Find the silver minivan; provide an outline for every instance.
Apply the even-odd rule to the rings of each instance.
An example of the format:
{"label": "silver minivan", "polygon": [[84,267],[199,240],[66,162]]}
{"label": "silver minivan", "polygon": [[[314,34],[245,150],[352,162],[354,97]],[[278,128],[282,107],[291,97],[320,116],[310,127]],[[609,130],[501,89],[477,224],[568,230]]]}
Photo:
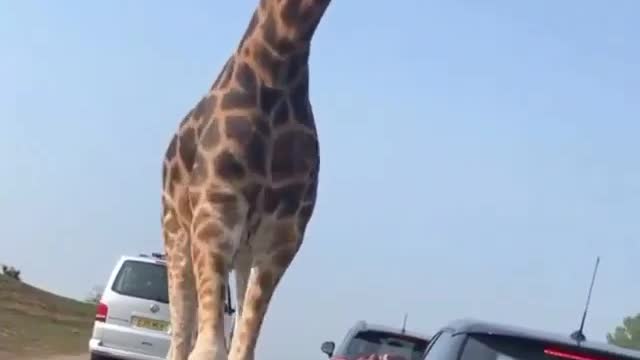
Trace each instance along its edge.
{"label": "silver minivan", "polygon": [[[117,262],[109,278],[97,307],[92,335],[89,341],[89,348],[92,360],[122,359],[127,360],[164,360],[170,346],[170,323],[167,272],[164,256],[155,253],[150,256],[122,256]],[[229,337],[234,312],[230,305],[230,296],[227,296],[227,303],[225,307],[225,328]]]}

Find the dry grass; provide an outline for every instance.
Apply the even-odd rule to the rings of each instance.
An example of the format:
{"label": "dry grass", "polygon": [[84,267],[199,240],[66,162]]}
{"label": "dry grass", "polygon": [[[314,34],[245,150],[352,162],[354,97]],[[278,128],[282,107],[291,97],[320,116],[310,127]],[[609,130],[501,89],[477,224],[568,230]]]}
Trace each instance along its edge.
{"label": "dry grass", "polygon": [[0,352],[3,356],[30,357],[43,357],[56,354],[73,354],[87,352],[88,344],[95,311],[94,305],[85,303],[53,294],[4,276],[0,274]]}

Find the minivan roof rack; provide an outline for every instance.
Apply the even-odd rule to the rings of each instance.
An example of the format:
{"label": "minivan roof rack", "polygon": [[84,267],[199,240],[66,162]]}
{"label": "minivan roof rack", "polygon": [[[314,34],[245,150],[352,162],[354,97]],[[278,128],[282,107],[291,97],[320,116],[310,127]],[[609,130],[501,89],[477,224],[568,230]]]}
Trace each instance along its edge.
{"label": "minivan roof rack", "polygon": [[[166,254],[159,253],[155,252],[151,252],[151,257],[158,259],[162,260],[166,260]],[[138,255],[141,257],[148,258],[150,257],[150,256],[146,254],[142,253]]]}

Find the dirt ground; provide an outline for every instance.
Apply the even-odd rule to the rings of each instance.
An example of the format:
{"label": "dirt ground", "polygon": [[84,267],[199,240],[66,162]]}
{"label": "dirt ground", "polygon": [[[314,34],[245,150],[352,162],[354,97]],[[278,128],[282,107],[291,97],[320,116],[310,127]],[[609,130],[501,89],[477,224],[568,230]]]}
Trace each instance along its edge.
{"label": "dirt ground", "polygon": [[65,355],[49,357],[44,358],[40,357],[34,358],[15,358],[9,357],[5,358],[1,352],[0,354],[0,358],[4,360],[59,360],[89,360],[89,356],[88,354],[76,355]]}
{"label": "dirt ground", "polygon": [[[87,360],[89,359],[89,355],[87,354],[83,354],[85,355],[77,355],[63,356],[59,356],[46,359],[47,360]],[[35,359],[28,359],[31,360],[37,360]]]}
{"label": "dirt ground", "polygon": [[60,357],[56,354],[86,354],[89,339],[92,329],[95,312],[95,305],[54,294],[9,277],[0,274],[0,360],[89,360],[89,355]]}

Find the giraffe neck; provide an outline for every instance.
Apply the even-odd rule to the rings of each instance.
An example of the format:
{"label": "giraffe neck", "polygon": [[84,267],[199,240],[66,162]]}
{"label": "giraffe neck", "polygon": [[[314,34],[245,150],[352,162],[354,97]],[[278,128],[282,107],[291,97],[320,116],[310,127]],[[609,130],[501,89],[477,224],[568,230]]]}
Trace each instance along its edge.
{"label": "giraffe neck", "polygon": [[304,91],[308,84],[308,61],[311,41],[318,24],[331,0],[262,0],[255,11],[235,53],[235,57],[250,64],[257,75],[266,86],[283,89],[295,87],[299,91]]}
{"label": "giraffe neck", "polygon": [[303,92],[303,87],[308,86],[308,59],[312,39],[319,23],[332,0],[260,0],[238,48],[238,55],[243,56],[253,62],[259,76],[267,86],[286,88],[296,87]]}
{"label": "giraffe neck", "polygon": [[317,27],[325,12],[331,0],[260,0],[243,37],[239,49],[246,45],[252,46],[256,42],[266,45],[276,56],[283,57],[293,56],[297,53],[308,51]]}

